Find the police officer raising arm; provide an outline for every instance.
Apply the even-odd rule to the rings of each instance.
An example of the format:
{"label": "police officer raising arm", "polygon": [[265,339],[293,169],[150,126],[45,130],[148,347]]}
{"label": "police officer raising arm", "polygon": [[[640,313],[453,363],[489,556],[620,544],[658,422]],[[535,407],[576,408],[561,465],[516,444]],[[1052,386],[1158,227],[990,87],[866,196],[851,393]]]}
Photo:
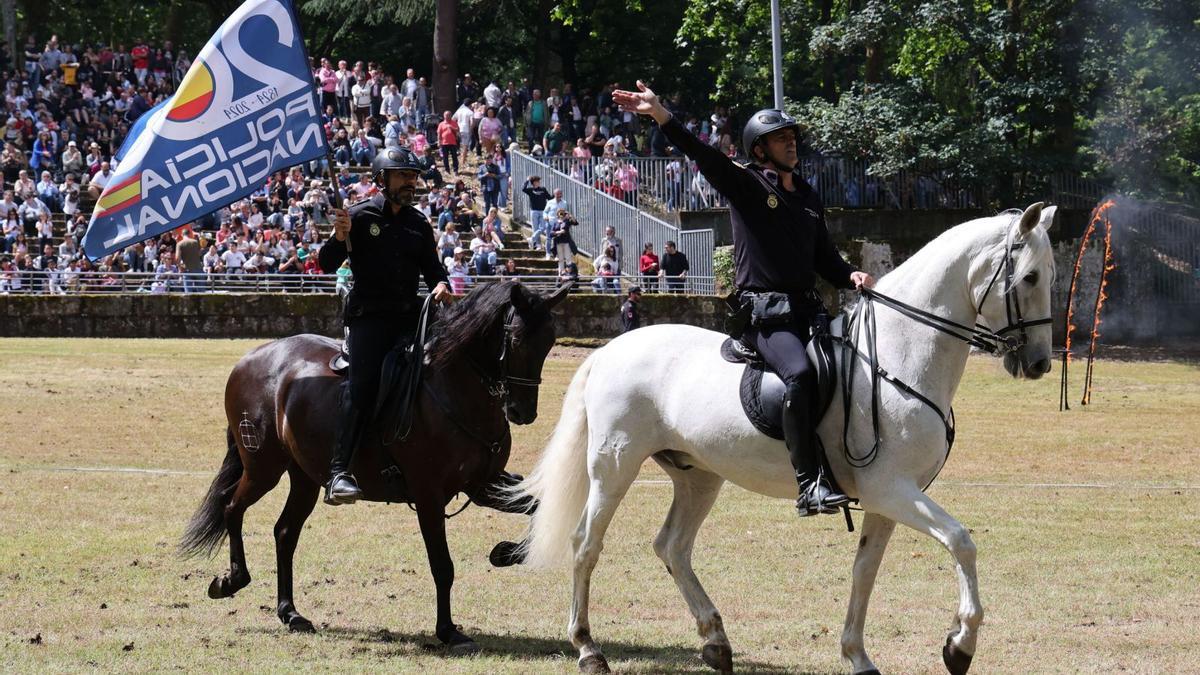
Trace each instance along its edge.
{"label": "police officer raising arm", "polygon": [[408,148],[387,148],[378,154],[372,164],[374,179],[380,190],[377,195],[335,212],[333,237],[319,250],[319,261],[322,270],[336,270],[349,257],[355,282],[345,304],[344,321],[348,329],[349,379],[341,392],[334,450],[324,500],[331,505],[352,503],[362,496],[356,481],[349,470],[353,452],[374,409],[379,386],[381,366],[386,356],[405,334],[415,331],[421,308],[417,285],[421,276],[435,301],[446,302],[452,297],[446,270],[438,259],[432,228],[427,218],[412,205],[421,166]]}
{"label": "police officer raising arm", "polygon": [[806,353],[810,322],[824,308],[814,288],[817,274],[838,288],[872,288],[875,280],[867,273],[853,268],[844,260],[830,239],[820,198],[797,171],[797,122],[781,110],[765,109],[753,114],[743,132],[743,148],[751,163],[741,165],[692,135],[660,102],[655,94],[639,79],[636,91],[613,91],[613,100],[623,111],[652,116],[670,143],[692,159],[708,182],[728,199],[734,241],[735,283],[740,302],[750,309],[751,322],[743,337],[787,385],[783,419],[784,435],[799,486],[798,511],[801,516],[835,512],[850,501],[831,486],[815,437],[814,421],[810,419],[810,403],[815,387],[815,375]]}

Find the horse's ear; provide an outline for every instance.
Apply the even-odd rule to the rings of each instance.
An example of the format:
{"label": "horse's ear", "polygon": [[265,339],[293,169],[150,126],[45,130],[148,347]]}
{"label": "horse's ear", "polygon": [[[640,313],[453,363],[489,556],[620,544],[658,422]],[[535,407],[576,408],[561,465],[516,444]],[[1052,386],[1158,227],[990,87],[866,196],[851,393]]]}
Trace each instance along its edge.
{"label": "horse's ear", "polygon": [[1020,232],[1023,236],[1029,234],[1033,228],[1037,226],[1040,221],[1044,204],[1043,202],[1038,202],[1029,206],[1023,213],[1020,219]]}
{"label": "horse's ear", "polygon": [[1051,206],[1043,209],[1039,222],[1039,224],[1044,231],[1049,231],[1053,225],[1055,221],[1057,206]]}
{"label": "horse's ear", "polygon": [[511,294],[510,299],[511,303],[518,313],[524,314],[530,307],[530,301],[523,286],[518,282],[514,282],[511,287]]}
{"label": "horse's ear", "polygon": [[544,299],[544,306],[548,311],[552,309],[567,296],[571,288],[571,284],[564,284],[557,289],[550,295]]}

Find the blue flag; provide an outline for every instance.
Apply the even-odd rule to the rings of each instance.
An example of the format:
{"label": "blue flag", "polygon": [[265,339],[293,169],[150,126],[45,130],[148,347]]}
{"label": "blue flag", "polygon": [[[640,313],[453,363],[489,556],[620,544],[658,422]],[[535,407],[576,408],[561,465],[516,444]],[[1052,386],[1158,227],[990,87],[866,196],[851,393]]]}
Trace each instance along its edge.
{"label": "blue flag", "polygon": [[248,0],[229,17],[201,51],[174,95],[139,118],[116,156],[119,165],[98,200],[83,241],[84,252],[93,260],[187,223],[260,189],[271,173],[327,154],[327,145],[309,65],[291,0]]}

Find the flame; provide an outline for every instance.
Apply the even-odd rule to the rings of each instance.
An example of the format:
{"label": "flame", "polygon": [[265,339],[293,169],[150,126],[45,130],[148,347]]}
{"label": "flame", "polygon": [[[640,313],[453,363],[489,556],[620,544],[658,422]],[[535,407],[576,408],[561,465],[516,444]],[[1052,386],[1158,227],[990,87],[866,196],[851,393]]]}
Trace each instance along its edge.
{"label": "flame", "polygon": [[1111,227],[1106,212],[1115,205],[1115,201],[1110,199],[1097,206],[1092,213],[1089,222],[1081,239],[1080,248],[1076,258],[1069,288],[1067,306],[1065,346],[1065,360],[1068,365],[1071,359],[1071,350],[1072,334],[1076,327],[1073,322],[1077,284],[1083,259],[1090,239],[1094,235],[1097,226],[1102,220],[1107,224],[1108,238],[1111,234]]}
{"label": "flame", "polygon": [[1107,292],[1108,274],[1116,267],[1112,253],[1112,225],[1110,219],[1104,217],[1105,233],[1103,244],[1103,264],[1097,298],[1094,308],[1094,315],[1088,354],[1088,364],[1085,377],[1085,386],[1082,404],[1086,405],[1090,402],[1092,378],[1092,367],[1097,343],[1100,336],[1101,316],[1103,305],[1109,296]]}

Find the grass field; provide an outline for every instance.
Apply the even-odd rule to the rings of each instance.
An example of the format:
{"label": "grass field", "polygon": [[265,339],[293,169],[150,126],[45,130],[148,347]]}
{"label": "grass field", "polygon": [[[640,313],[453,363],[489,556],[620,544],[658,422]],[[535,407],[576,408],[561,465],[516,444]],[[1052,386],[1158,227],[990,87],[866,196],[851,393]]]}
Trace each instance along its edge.
{"label": "grass field", "polygon": [[[244,531],[252,584],[233,599],[214,601],[204,595],[208,581],[227,567],[227,550],[211,561],[177,559],[173,547],[225,453],[220,401],[227,372],[253,341],[0,340],[0,640],[4,670],[33,672],[292,671],[471,673],[574,672],[575,656],[564,634],[570,581],[566,571],[494,570],[485,558],[495,540],[520,536],[523,519],[470,508],[448,527],[457,564],[456,618],[485,651],[459,660],[432,648],[433,588],[413,514],[403,506],[316,507],[296,554],[297,606],[321,631],[314,636],[288,635],[274,616],[275,583],[272,527],[286,493],[286,481],[248,513]],[[1200,368],[1186,363],[1100,361],[1092,406],[1057,412],[1058,371],[1038,383],[1012,381],[988,358],[972,358],[956,406],[959,434],[949,465],[930,493],[974,531],[986,617],[973,672],[1196,672],[1200,640]],[[788,504],[727,487],[696,544],[695,567],[724,617],[739,670],[755,672],[847,672],[838,646],[856,540],[837,517],[797,521]],[[650,465],[614,520],[593,584],[592,628],[615,669],[626,672],[704,672],[691,616],[649,545],[670,504],[670,489]],[[894,673],[942,673],[940,650],[957,598],[951,560],[932,540],[900,528],[884,560],[867,625],[867,647],[882,670]],[[515,427],[513,469],[528,470],[557,418],[562,391],[581,359],[581,350],[561,350],[548,364],[540,419],[530,427]]]}

